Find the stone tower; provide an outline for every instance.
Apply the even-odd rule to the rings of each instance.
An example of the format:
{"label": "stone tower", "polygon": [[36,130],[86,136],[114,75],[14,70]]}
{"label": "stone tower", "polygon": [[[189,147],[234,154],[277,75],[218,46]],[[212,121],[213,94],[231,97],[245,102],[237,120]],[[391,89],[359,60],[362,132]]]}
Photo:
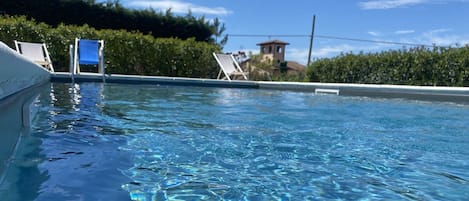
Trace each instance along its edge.
{"label": "stone tower", "polygon": [[256,44],[260,47],[260,52],[262,59],[263,62],[272,62],[272,64],[277,65],[285,61],[285,49],[286,45],[289,45],[289,43],[278,40],[272,40],[260,43]]}

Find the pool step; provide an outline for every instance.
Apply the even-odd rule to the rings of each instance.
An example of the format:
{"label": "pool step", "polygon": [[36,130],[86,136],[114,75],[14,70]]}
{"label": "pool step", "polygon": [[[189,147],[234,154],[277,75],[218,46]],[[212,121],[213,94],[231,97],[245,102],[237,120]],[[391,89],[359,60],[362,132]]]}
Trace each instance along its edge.
{"label": "pool step", "polygon": [[340,92],[339,89],[326,89],[316,88],[315,90],[315,94],[326,94],[339,95]]}

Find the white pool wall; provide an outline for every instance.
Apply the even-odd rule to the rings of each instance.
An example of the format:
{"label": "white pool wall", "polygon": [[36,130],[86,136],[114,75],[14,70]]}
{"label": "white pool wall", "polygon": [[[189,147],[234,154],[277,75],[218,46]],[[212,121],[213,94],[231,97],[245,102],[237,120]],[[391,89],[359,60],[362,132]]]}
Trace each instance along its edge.
{"label": "white pool wall", "polygon": [[12,95],[30,87],[43,83],[49,82],[50,78],[50,75],[48,71],[40,66],[32,62],[15,51],[2,42],[0,42],[0,85],[0,100],[1,100],[8,96]]}
{"label": "white pool wall", "polygon": [[2,188],[3,180],[7,169],[13,159],[16,148],[22,134],[28,132],[29,123],[33,115],[30,112],[30,108],[34,99],[37,95],[36,89],[44,84],[49,82],[50,78],[49,72],[40,66],[30,61],[0,41],[0,132],[0,188]]}

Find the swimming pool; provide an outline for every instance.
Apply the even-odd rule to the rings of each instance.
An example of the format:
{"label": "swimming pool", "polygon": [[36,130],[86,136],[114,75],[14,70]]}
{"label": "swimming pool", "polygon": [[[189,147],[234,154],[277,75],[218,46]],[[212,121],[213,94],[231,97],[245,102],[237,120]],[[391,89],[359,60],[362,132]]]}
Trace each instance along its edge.
{"label": "swimming pool", "polygon": [[75,84],[53,83],[42,91],[36,103],[39,109],[30,133],[23,136],[16,155],[0,188],[1,197],[11,200],[272,200],[313,200],[336,199],[353,200],[368,199],[405,200],[465,200],[469,195],[469,106],[451,103],[322,95],[308,93],[268,90],[190,87],[118,85],[97,83]]}

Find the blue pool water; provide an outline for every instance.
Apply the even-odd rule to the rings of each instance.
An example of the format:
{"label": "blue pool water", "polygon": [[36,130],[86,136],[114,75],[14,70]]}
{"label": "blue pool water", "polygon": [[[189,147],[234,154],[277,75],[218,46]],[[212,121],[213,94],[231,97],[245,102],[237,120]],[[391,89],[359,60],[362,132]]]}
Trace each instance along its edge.
{"label": "blue pool water", "polygon": [[317,96],[309,93],[263,90],[184,87],[83,84],[67,84],[53,83],[50,88],[45,89],[36,103],[39,109],[30,133],[22,137],[17,154],[0,189],[0,196],[9,200],[468,200],[469,194],[469,106],[449,103],[427,102],[398,99],[379,99],[322,95]]}

